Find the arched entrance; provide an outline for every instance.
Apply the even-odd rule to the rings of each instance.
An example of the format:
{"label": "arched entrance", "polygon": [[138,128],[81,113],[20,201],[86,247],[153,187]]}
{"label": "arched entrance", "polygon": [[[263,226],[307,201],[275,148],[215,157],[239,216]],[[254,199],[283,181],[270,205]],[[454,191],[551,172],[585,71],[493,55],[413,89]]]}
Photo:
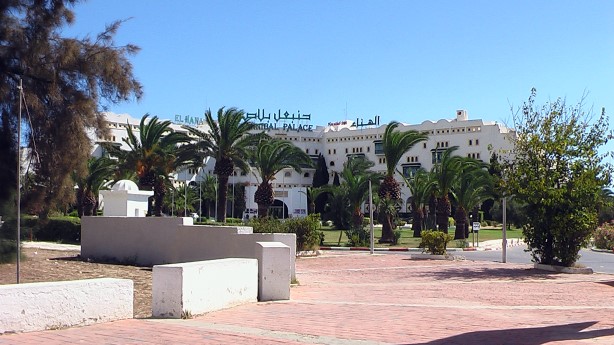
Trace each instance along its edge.
{"label": "arched entrance", "polygon": [[275,199],[272,205],[270,206],[269,211],[269,216],[273,217],[274,218],[283,219],[288,218],[288,208],[286,204],[282,201],[278,199]]}

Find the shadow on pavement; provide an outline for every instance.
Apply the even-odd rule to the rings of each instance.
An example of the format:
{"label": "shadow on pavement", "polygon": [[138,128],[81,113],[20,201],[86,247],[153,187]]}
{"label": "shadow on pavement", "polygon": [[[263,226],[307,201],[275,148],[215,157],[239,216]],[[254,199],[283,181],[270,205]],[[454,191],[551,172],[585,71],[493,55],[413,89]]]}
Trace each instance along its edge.
{"label": "shadow on pavement", "polygon": [[423,343],[405,343],[408,345],[419,345],[480,344],[512,344],[535,345],[557,341],[589,339],[606,336],[610,336],[614,335],[614,328],[584,331],[582,330],[595,324],[598,322],[584,322],[569,324],[552,326],[529,328],[483,331],[471,332]]}
{"label": "shadow on pavement", "polygon": [[502,279],[518,281],[541,279],[546,280],[555,279],[559,273],[546,272],[537,270],[530,268],[524,268],[490,267],[478,268],[451,267],[431,272],[430,275],[437,279],[458,280],[467,280]]}

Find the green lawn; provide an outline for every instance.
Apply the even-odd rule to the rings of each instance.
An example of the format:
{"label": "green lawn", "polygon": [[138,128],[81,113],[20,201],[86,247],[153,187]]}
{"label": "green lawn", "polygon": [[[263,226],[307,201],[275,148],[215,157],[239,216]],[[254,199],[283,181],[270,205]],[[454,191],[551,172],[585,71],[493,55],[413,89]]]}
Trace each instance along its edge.
{"label": "green lawn", "polygon": [[[325,235],[324,246],[338,246],[339,235],[341,234],[340,246],[347,246],[347,238],[344,231],[337,230],[323,227],[321,230]],[[401,237],[399,243],[394,247],[404,247],[417,248],[421,239],[413,237],[413,231],[408,228],[403,228],[401,231]],[[502,239],[502,230],[489,228],[490,229],[483,229],[476,233],[476,242],[479,234],[479,241]],[[509,229],[507,232],[507,238],[522,238],[522,231],[519,229]],[[377,241],[381,236],[381,227],[374,227],[375,243],[375,247],[387,247],[387,244],[378,244]],[[453,248],[457,247],[457,242],[453,240],[448,245],[449,248]],[[473,239],[473,234],[470,232],[468,241],[471,246]],[[454,235],[455,228],[450,226],[449,233]]]}

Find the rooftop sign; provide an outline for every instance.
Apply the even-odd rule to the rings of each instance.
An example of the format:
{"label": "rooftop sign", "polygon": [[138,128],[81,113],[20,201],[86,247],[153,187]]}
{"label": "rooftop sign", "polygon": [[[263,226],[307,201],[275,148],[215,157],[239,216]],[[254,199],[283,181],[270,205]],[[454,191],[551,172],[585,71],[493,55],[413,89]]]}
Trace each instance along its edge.
{"label": "rooftop sign", "polygon": [[267,114],[264,109],[257,109],[257,112],[253,113],[246,113],[244,117],[245,121],[252,121],[257,125],[258,129],[265,130],[303,131],[313,131],[313,126],[309,124],[294,123],[294,121],[300,122],[301,121],[311,121],[311,114],[301,114],[299,109],[296,114],[286,111],[282,114],[280,108],[277,112],[269,113]]}

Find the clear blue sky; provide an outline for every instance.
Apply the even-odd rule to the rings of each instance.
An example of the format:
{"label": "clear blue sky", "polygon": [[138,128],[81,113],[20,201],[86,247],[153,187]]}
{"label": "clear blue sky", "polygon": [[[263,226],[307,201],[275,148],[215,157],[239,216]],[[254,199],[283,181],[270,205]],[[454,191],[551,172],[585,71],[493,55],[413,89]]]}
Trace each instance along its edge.
{"label": "clear blue sky", "polygon": [[215,1],[91,0],[76,6],[76,22],[66,33],[72,36],[94,35],[114,20],[132,18],[122,26],[117,37],[118,44],[133,43],[143,48],[132,60],[136,75],[145,87],[142,101],[111,106],[110,110],[117,113],[128,113],[137,118],[148,112],[171,120],[175,114],[201,116],[208,107],[215,111],[222,106],[233,106],[252,112],[259,108],[311,114],[312,123],[321,125],[332,121],[380,116],[382,123],[394,120],[410,123],[454,117],[455,109],[467,109],[470,118],[511,122],[510,104],[517,106],[526,100],[532,87],[537,87],[539,102],[558,97],[567,97],[568,101],[577,101],[585,91],[589,93],[586,102],[598,112],[603,106],[614,115],[614,1],[491,1],[242,1]]}

